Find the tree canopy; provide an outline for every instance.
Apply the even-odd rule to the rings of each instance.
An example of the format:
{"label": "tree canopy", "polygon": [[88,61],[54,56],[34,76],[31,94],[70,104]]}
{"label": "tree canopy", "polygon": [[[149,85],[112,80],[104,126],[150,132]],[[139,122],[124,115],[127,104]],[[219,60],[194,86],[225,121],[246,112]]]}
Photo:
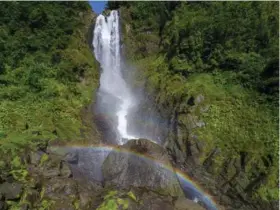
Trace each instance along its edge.
{"label": "tree canopy", "polygon": [[0,48],[1,52],[0,59],[0,151],[7,153],[13,151],[24,148],[24,145],[31,146],[48,140],[57,138],[67,140],[79,138],[81,126],[80,109],[91,100],[92,90],[97,84],[98,75],[92,54],[87,44],[86,29],[92,19],[92,13],[88,3],[82,2],[3,2],[0,6],[1,19],[0,24]]}

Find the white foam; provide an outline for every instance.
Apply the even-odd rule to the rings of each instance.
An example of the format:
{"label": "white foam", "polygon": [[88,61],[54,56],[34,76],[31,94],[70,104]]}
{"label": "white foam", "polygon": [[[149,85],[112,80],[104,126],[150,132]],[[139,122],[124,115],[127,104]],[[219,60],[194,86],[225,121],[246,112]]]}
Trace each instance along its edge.
{"label": "white foam", "polygon": [[121,102],[116,113],[118,123],[117,128],[121,138],[117,140],[119,144],[124,144],[126,140],[124,139],[136,139],[137,137],[128,134],[127,129],[127,117],[129,109],[133,106],[133,98],[125,81],[122,76],[120,61],[121,61],[120,49],[119,22],[119,16],[116,10],[111,11],[109,16],[105,18],[102,14],[97,17],[94,33],[94,38],[93,43],[95,56],[101,65],[102,71],[100,79],[100,90],[108,93],[118,98]]}

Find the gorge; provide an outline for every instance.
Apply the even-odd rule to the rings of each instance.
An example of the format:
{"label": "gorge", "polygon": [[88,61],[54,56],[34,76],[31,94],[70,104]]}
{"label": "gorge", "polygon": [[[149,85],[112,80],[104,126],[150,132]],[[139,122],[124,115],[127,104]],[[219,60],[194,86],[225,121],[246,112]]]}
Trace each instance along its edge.
{"label": "gorge", "polygon": [[[99,15],[96,19],[93,43],[95,57],[99,61],[101,70],[100,85],[97,95],[97,112],[101,112],[109,118],[114,119],[117,118],[116,120],[112,120],[114,123],[111,129],[117,128],[118,139],[117,144],[120,145],[124,144],[126,140],[136,139],[135,134],[128,133],[128,118],[133,105],[133,100],[132,92],[123,77],[122,67],[126,66],[121,59],[120,38],[119,19],[118,11],[112,10],[108,16]],[[213,203],[201,192],[197,189],[190,180],[184,179],[184,174],[180,180],[185,189],[188,193],[189,198],[191,198],[196,202],[203,202],[207,207],[207,209],[216,209]],[[145,133],[141,134],[137,139],[145,137]],[[130,121],[130,127],[134,123],[132,118]],[[143,180],[148,177],[142,176]],[[114,142],[110,142],[108,143],[114,144]],[[141,113],[145,115],[146,113]]]}
{"label": "gorge", "polygon": [[116,210],[120,209],[135,210],[255,210],[278,209],[279,187],[279,102],[279,2],[120,2],[108,1],[104,12],[99,15],[94,14],[88,2],[2,2],[0,8],[0,210]]}

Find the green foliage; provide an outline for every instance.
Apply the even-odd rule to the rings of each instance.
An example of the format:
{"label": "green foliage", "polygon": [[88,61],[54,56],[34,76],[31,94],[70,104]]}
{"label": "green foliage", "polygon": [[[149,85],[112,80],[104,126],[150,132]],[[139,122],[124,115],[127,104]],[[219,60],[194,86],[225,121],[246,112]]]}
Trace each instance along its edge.
{"label": "green foliage", "polygon": [[133,192],[129,191],[127,194],[131,199],[137,202],[137,199]]}
{"label": "green foliage", "polygon": [[110,199],[106,201],[100,205],[97,209],[98,210],[117,210],[118,208],[118,204],[117,206],[116,200],[112,199]]}
{"label": "green foliage", "polygon": [[38,165],[42,166],[49,158],[49,156],[48,155],[44,153],[41,158],[40,160],[40,164]]}
{"label": "green foliage", "polygon": [[[163,33],[163,45],[164,49],[168,49],[167,54],[170,61],[170,69],[177,73],[187,76],[192,73],[201,72],[210,72],[218,68],[221,71],[231,71],[236,74],[232,82],[240,83],[245,87],[257,90],[263,85],[265,79],[262,73],[269,62],[277,56],[279,48],[278,40],[279,32],[277,29],[279,22],[277,7],[278,3],[274,2],[241,2],[227,2],[199,3],[182,3],[173,14],[172,20],[167,23]],[[277,93],[274,97],[278,97]]]}
{"label": "green foliage", "polygon": [[44,186],[41,190],[40,195],[40,199],[42,200],[45,194],[45,190],[46,190]]}
{"label": "green foliage", "polygon": [[86,40],[86,27],[90,26],[91,16],[91,11],[88,3],[84,2],[7,2],[0,5],[2,17],[0,21],[0,47],[1,51],[0,62],[0,151],[14,154],[26,146],[32,147],[42,142],[58,138],[62,140],[80,140],[80,130],[83,126],[81,121],[80,110],[91,101],[92,90],[97,87],[98,77],[93,57]]}
{"label": "green foliage", "polygon": [[110,191],[104,198],[104,202],[96,209],[101,210],[116,210],[120,208],[125,210],[128,209],[128,200],[123,198],[119,198],[118,193],[117,191]]}
{"label": "green foliage", "polygon": [[[81,129],[86,131],[81,118],[81,109],[92,101],[92,92],[98,85],[97,65],[94,60],[92,53],[88,45],[87,31],[92,21],[92,12],[87,2],[4,2],[0,7],[1,18],[0,23],[0,48],[1,52],[0,59],[0,157],[7,162],[12,160],[10,165],[4,164],[0,166],[0,173],[8,171],[14,178],[23,184],[25,191],[29,189],[33,182],[28,175],[25,165],[21,159],[21,152],[29,151],[26,148],[33,148],[39,145],[45,145],[46,141],[57,140],[81,140]],[[42,200],[46,189],[42,188],[40,195],[40,205],[37,209],[44,210],[51,209],[52,202],[48,200]],[[11,203],[11,209],[21,209],[20,204],[25,200],[23,195],[22,201]],[[47,160],[48,155],[43,155],[40,162],[40,166]]]}
{"label": "green foliage", "polygon": [[10,173],[14,178],[14,179],[19,181],[23,183],[26,183],[27,181],[28,172],[25,167],[22,163],[19,156],[15,156],[11,162],[11,168]]}
{"label": "green foliage", "polygon": [[265,97],[276,104],[278,104],[279,61],[278,56],[279,46],[278,39],[279,35],[278,26],[279,25],[278,2],[215,2],[211,3],[199,2],[165,2],[157,3],[153,2],[121,3],[116,4],[109,3],[112,7],[121,6],[125,28],[130,28],[130,31],[124,30],[125,37],[124,40],[126,44],[129,58],[139,59],[154,55],[160,51],[164,54],[170,70],[173,74],[178,74],[187,78],[190,74],[205,72],[213,72],[217,70],[221,72],[229,71],[233,73],[232,77],[230,82],[240,84],[243,86],[266,94]]}
{"label": "green foliage", "polygon": [[5,162],[1,160],[0,163],[0,168],[2,171],[5,166]]}
{"label": "green foliage", "polygon": [[109,198],[111,198],[117,195],[117,191],[109,191],[108,193],[104,198],[105,200]]}
{"label": "green foliage", "polygon": [[19,203],[18,203],[14,201],[7,201],[7,203],[9,207],[9,209],[14,210],[19,210],[21,208]]}
{"label": "green foliage", "polygon": [[[268,105],[262,104],[256,100],[252,101],[251,96],[256,94],[243,89],[237,85],[233,85],[226,87],[220,84],[215,84],[213,77],[200,75],[189,79],[188,84],[190,92],[195,95],[202,92],[208,97],[208,102],[211,103],[209,111],[200,116],[201,118],[206,121],[207,126],[200,128],[196,131],[203,140],[209,144],[206,148],[212,149],[218,144],[221,151],[220,155],[224,157],[230,156],[234,157],[244,151],[248,154],[248,161],[254,166],[258,165],[259,171],[263,170],[267,170],[265,163],[262,158],[271,155],[273,156],[272,161],[274,166],[278,159],[278,118]],[[249,175],[250,166],[247,167]]]}
{"label": "green foliage", "polygon": [[[129,58],[137,60],[137,59],[146,57],[148,55],[152,55],[158,52],[158,47],[161,42],[161,38],[157,35],[161,34],[166,23],[171,17],[172,10],[174,10],[179,3],[177,2],[119,2],[115,2],[109,1],[107,7],[110,9],[122,6],[120,11],[125,21],[121,21],[123,24],[122,29],[122,33],[125,34],[124,41],[126,44],[125,48],[126,54]],[[128,41],[133,39],[133,42]],[[134,33],[127,33],[131,31]]]}
{"label": "green foliage", "polygon": [[[175,111],[180,115],[178,123],[188,124],[187,118],[190,113],[206,123],[206,127],[198,128],[194,131],[205,144],[202,161],[206,160],[213,149],[217,148],[219,152],[213,159],[216,173],[221,173],[222,166],[226,164],[229,159],[240,162],[244,154],[246,160],[243,164],[245,175],[245,180],[246,193],[253,194],[254,199],[273,200],[278,199],[278,150],[279,146],[278,139],[279,114],[278,110],[279,88],[279,2],[181,2],[173,3],[163,2],[156,4],[152,2],[140,2],[136,4],[127,2],[109,2],[108,6],[121,8],[124,39],[127,48],[128,58],[138,66],[139,72],[135,86],[145,87],[148,94],[153,96],[155,104],[161,108]],[[195,97],[202,94],[205,98],[202,104],[194,109],[186,103],[191,97]],[[209,107],[208,113],[200,111],[203,106]],[[257,184],[259,179],[263,179],[261,183]],[[234,174],[229,174],[229,179]]]}
{"label": "green foliage", "polygon": [[127,210],[129,205],[128,200],[125,200],[123,199],[117,198],[117,202],[119,206],[120,205],[122,209],[126,210],[126,208]]}
{"label": "green foliage", "polygon": [[80,208],[79,200],[77,199],[75,199],[73,203],[74,206],[76,210],[79,210]]}
{"label": "green foliage", "polygon": [[42,200],[41,205],[39,208],[39,210],[47,210],[51,209],[52,204],[53,206],[53,201],[46,200]]}

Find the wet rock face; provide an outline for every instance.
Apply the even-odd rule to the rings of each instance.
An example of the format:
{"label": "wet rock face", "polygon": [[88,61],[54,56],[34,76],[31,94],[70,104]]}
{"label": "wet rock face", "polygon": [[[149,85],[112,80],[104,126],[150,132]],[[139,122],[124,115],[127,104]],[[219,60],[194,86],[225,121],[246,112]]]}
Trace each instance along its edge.
{"label": "wet rock face", "polygon": [[[117,186],[121,188],[141,187],[158,192],[160,194],[175,196],[183,195],[183,192],[181,188],[176,175],[173,170],[167,154],[164,148],[146,139],[141,139],[137,140],[130,140],[124,145],[120,147],[121,152],[111,151],[102,166],[102,170],[106,187],[107,186]],[[166,170],[167,166],[170,170]],[[137,153],[141,155],[134,155]],[[158,161],[153,161],[153,159]]]}
{"label": "wet rock face", "polygon": [[[135,107],[131,109],[129,115],[127,116],[128,124],[128,129],[129,131],[137,136],[141,136],[142,138],[151,139],[158,143],[158,144],[163,145],[165,142],[167,135],[168,127],[168,123],[166,119],[165,121],[165,118],[160,116],[157,112],[159,112],[153,107],[152,107],[150,102],[147,98],[146,100],[142,99],[141,98],[141,102]],[[135,95],[139,95],[137,92]],[[146,93],[141,93],[144,94]]]}
{"label": "wet rock face", "polygon": [[101,182],[103,180],[101,168],[104,160],[109,151],[103,150],[97,150],[93,148],[81,148],[83,149],[78,149],[74,152],[77,154],[78,158],[78,162],[74,164],[70,164],[73,174],[74,178],[78,178],[97,181]]}
{"label": "wet rock face", "polygon": [[105,115],[106,114],[97,114],[99,115],[95,115],[95,121],[98,129],[101,131],[102,135],[102,142],[106,144],[117,144],[116,138],[117,140],[118,138],[118,133],[114,122],[110,117]]}
{"label": "wet rock face", "polygon": [[[62,162],[60,166],[60,173],[67,177],[72,176],[79,179],[87,179],[87,181],[102,181],[102,177],[101,166],[105,158],[109,152],[105,149],[97,147],[80,147],[80,148],[64,146],[60,147],[55,144],[48,147],[48,153],[55,156],[59,156]],[[70,168],[65,167],[65,165],[69,166]],[[48,173],[52,173],[50,170]]]}

